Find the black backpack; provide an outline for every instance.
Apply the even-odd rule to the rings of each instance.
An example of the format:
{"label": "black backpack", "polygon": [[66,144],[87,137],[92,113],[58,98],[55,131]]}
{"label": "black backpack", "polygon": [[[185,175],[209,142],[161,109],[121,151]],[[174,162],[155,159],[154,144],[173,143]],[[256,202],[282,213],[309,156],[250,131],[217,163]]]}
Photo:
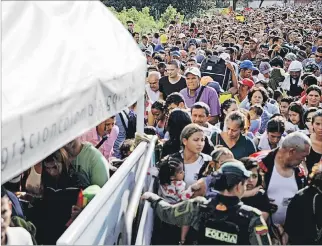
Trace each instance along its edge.
{"label": "black backpack", "polygon": [[230,84],[231,72],[227,67],[224,60],[220,58],[217,56],[212,56],[212,57],[205,59],[204,60],[201,65],[200,69],[202,77],[203,76],[210,76],[214,81],[218,82],[224,91],[228,91],[229,87],[230,89]]}
{"label": "black backpack", "polygon": [[126,131],[126,139],[131,139],[135,138],[136,126],[137,117],[136,114],[127,114],[123,109],[123,112],[126,117],[128,121],[128,125],[126,125],[124,118],[122,113],[119,113],[120,118],[122,122],[122,124]]}

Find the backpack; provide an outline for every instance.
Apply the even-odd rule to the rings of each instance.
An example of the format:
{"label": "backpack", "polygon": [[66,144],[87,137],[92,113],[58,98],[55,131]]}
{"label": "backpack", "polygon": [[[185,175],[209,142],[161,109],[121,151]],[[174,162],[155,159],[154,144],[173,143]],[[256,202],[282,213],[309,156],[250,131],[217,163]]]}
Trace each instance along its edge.
{"label": "backpack", "polygon": [[214,81],[218,82],[224,91],[228,91],[230,87],[230,83],[231,72],[227,67],[225,61],[217,56],[212,56],[212,57],[205,59],[204,60],[201,65],[200,69],[202,76],[210,76]]}
{"label": "backpack", "polygon": [[127,114],[123,109],[123,112],[126,117],[128,121],[128,122],[127,126],[124,119],[122,113],[119,113],[120,118],[122,122],[122,124],[126,132],[126,139],[131,139],[135,138],[136,126],[137,117],[136,114],[132,113]]}

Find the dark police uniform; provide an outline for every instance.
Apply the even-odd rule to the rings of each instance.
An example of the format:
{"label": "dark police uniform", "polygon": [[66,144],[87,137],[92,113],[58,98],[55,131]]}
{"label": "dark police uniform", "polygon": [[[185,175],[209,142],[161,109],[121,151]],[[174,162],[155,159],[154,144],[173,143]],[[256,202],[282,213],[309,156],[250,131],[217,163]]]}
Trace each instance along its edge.
{"label": "dark police uniform", "polygon": [[316,187],[312,186],[308,186],[297,193],[292,199],[288,207],[284,227],[285,231],[289,237],[289,243],[293,245],[305,244],[312,245],[322,245],[322,191]]}
{"label": "dark police uniform", "polygon": [[261,216],[261,212],[255,208],[243,204],[238,197],[230,197],[219,194],[213,198],[208,200],[203,197],[199,197],[173,205],[168,203],[163,200],[156,194],[150,194],[148,199],[160,219],[167,223],[182,226],[187,225],[191,226],[198,231],[198,244],[227,245],[237,244],[241,245],[245,244],[262,245],[271,245],[271,241],[268,232],[267,225]]}
{"label": "dark police uniform", "polygon": [[149,192],[144,194],[142,198],[149,200],[156,213],[160,219],[167,223],[180,226],[192,226],[197,232],[197,238],[198,244],[209,245],[271,245],[271,240],[269,235],[267,226],[258,209],[248,206],[243,204],[237,196],[232,196],[233,193],[229,191],[241,182],[245,182],[250,176],[251,172],[246,169],[243,163],[235,160],[224,163],[215,175],[212,181],[212,187],[221,191],[228,191],[227,196],[215,191],[213,196],[207,200],[205,197],[199,197],[173,205],[171,205],[163,200],[157,195]]}

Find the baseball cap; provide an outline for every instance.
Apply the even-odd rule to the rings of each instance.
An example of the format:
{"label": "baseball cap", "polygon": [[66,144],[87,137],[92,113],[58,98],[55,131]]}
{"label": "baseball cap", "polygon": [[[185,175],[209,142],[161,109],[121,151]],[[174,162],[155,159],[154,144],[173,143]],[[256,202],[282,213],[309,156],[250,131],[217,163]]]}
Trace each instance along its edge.
{"label": "baseball cap", "polygon": [[290,65],[288,70],[289,72],[296,71],[302,71],[303,69],[302,63],[298,61],[292,61]]}
{"label": "baseball cap", "polygon": [[173,56],[176,57],[174,56],[180,57],[181,55],[179,51],[173,51],[172,53],[171,51],[171,56]]}
{"label": "baseball cap", "polygon": [[240,81],[238,82],[241,84],[249,87],[250,90],[254,85],[254,83],[251,79],[245,78]]}
{"label": "baseball cap", "polygon": [[212,88],[215,89],[218,95],[222,93],[224,93],[224,91],[218,82],[214,81],[212,81],[208,83],[207,86]]}
{"label": "baseball cap", "polygon": [[194,58],[196,58],[198,64],[201,64],[205,58],[205,56],[203,55],[198,55]]}
{"label": "baseball cap", "polygon": [[309,73],[313,73],[319,70],[319,69],[318,65],[314,62],[307,64],[304,69],[305,72]]}
{"label": "baseball cap", "polygon": [[150,51],[146,50],[145,53],[146,55],[151,57],[152,55]]}
{"label": "baseball cap", "polygon": [[252,62],[249,60],[245,60],[240,64],[240,68],[243,69],[255,70],[255,67],[254,67]]}
{"label": "baseball cap", "polygon": [[188,74],[192,74],[198,76],[200,79],[201,77],[201,73],[199,69],[195,67],[191,67],[186,70],[184,75],[187,76]]}
{"label": "baseball cap", "polygon": [[160,37],[160,43],[162,44],[167,43],[168,39],[167,35],[166,34],[162,34]]}
{"label": "baseball cap", "polygon": [[261,62],[259,66],[260,73],[265,74],[270,73],[272,69],[269,63],[267,62]]}
{"label": "baseball cap", "polygon": [[180,33],[178,36],[179,39],[181,39],[186,37],[184,33]]}
{"label": "baseball cap", "polygon": [[252,173],[252,172],[247,170],[242,162],[236,160],[232,161],[229,161],[223,164],[217,172],[225,175],[229,174],[236,175],[242,177],[249,178]]}
{"label": "baseball cap", "polygon": [[295,61],[297,58],[297,56],[293,53],[288,53],[287,55],[286,53],[285,59],[291,61]]}
{"label": "baseball cap", "polygon": [[300,49],[297,53],[297,57],[302,60],[307,59],[307,55],[305,51],[301,50]]}

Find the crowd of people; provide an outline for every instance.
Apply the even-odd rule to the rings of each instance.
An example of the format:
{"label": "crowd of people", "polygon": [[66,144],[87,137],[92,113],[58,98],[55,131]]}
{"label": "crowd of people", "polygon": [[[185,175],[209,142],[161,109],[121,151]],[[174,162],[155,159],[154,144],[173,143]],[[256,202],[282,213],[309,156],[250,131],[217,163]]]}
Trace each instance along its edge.
{"label": "crowd of people", "polygon": [[[237,21],[234,12],[205,17],[181,23],[177,17],[165,28],[155,33],[145,33],[141,35],[135,31],[135,22],[127,21],[127,28],[147,59],[147,71],[145,91],[145,134],[158,136],[159,160],[156,167],[148,172],[158,178],[159,186],[156,193],[144,193],[143,198],[150,201],[160,220],[156,221],[152,243],[160,244],[322,244],[322,27],[322,4],[311,4],[306,6],[276,7],[243,10],[244,22]],[[134,149],[137,144],[134,140],[136,128],[136,103],[57,150],[22,174],[2,186],[1,193],[2,231],[1,238],[2,244],[55,244],[57,240]]]}

